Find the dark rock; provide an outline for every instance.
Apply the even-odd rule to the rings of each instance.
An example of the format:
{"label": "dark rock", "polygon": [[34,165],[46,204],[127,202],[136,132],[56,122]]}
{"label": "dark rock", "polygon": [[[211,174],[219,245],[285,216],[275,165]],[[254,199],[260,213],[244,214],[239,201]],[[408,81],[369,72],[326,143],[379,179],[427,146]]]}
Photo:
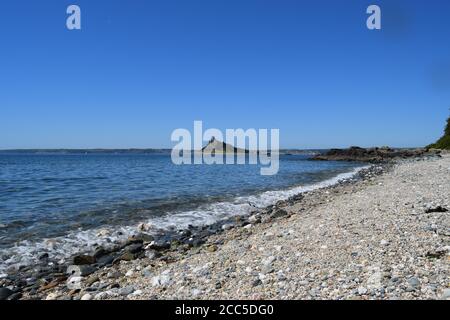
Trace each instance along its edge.
{"label": "dark rock", "polygon": [[131,244],[124,248],[125,251],[133,254],[137,253],[143,250],[143,246],[142,242],[138,242],[138,243]]}
{"label": "dark rock", "polygon": [[290,201],[296,202],[301,200],[305,197],[304,196],[303,194],[298,194],[296,195],[295,195],[289,198]]}
{"label": "dark rock", "polygon": [[15,293],[11,290],[7,288],[2,287],[1,289],[0,287],[0,300],[5,300],[13,294]]}
{"label": "dark rock", "polygon": [[159,251],[166,250],[170,249],[170,243],[165,241],[152,241],[154,242],[150,244],[149,248],[155,250]]}
{"label": "dark rock", "polygon": [[280,200],[276,202],[275,206],[278,207],[282,207],[286,205],[286,201],[284,200]]}
{"label": "dark rock", "polygon": [[438,259],[446,255],[446,250],[436,250],[438,251],[427,252],[426,257],[432,259]]}
{"label": "dark rock", "polygon": [[47,260],[49,258],[49,254],[47,253],[43,253],[45,254],[40,255],[38,259],[41,260]]}
{"label": "dark rock", "polygon": [[449,210],[441,206],[438,206],[434,208],[429,208],[425,210],[425,213],[441,213],[446,212]]}
{"label": "dark rock", "polygon": [[22,297],[22,293],[21,292],[18,292],[14,293],[7,298],[7,300],[18,300]]}
{"label": "dark rock", "polygon": [[121,261],[131,261],[135,259],[136,259],[136,255],[130,252],[124,252],[124,253],[118,256],[112,263],[115,264]]}
{"label": "dark rock", "polygon": [[201,239],[194,239],[191,243],[192,246],[195,247],[199,247],[205,243],[205,240]]}
{"label": "dark rock", "polygon": [[252,287],[254,287],[258,286],[262,284],[262,281],[259,279],[255,279],[252,283]]}
{"label": "dark rock", "polygon": [[112,265],[115,259],[115,256],[113,255],[107,255],[103,256],[97,260],[97,266],[100,267],[111,265]]}
{"label": "dark rock", "polygon": [[392,149],[388,147],[378,148],[369,148],[351,147],[347,149],[331,149],[326,153],[315,156],[310,160],[321,160],[344,161],[378,162],[382,162],[396,158],[411,158],[418,157],[422,156],[426,154],[426,149]]}
{"label": "dark rock", "polygon": [[100,280],[98,276],[93,276],[89,277],[86,281],[86,285],[89,287]]}
{"label": "dark rock", "polygon": [[94,292],[100,290],[98,288],[92,287],[88,287],[84,289],[86,292]]}
{"label": "dark rock", "polygon": [[85,255],[78,255],[74,257],[73,258],[73,264],[76,265],[85,265],[94,264],[96,260],[93,256]]}
{"label": "dark rock", "polygon": [[181,230],[180,233],[181,236],[184,237],[189,237],[193,234],[192,233],[190,230]]}
{"label": "dark rock", "polygon": [[139,234],[133,236],[128,239],[129,243],[140,243],[147,244],[153,241],[154,241],[154,237],[151,235],[143,233],[139,233]]}
{"label": "dark rock", "polygon": [[77,294],[82,290],[77,288],[75,289],[73,289],[69,291],[69,295],[72,296],[76,295]]}
{"label": "dark rock", "polygon": [[182,246],[182,242],[176,239],[175,239],[171,241],[170,247],[172,250],[177,249],[181,244]]}
{"label": "dark rock", "polygon": [[278,218],[283,217],[288,215],[288,212],[287,211],[283,209],[280,209],[276,211],[270,216],[273,218]]}
{"label": "dark rock", "polygon": [[97,259],[106,255],[109,253],[108,251],[101,247],[97,249],[96,249],[93,255],[93,256],[97,261]]}

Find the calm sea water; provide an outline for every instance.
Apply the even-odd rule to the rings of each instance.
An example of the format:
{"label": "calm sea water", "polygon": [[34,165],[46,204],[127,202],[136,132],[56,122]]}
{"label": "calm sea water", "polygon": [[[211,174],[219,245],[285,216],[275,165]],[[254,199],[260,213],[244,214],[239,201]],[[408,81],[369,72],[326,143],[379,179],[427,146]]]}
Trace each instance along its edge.
{"label": "calm sea water", "polygon": [[191,224],[207,224],[230,216],[248,212],[252,206],[263,207],[303,190],[334,181],[338,175],[351,171],[361,165],[356,163],[308,161],[306,156],[298,155],[281,156],[279,173],[274,176],[260,176],[258,165],[187,165],[177,166],[171,163],[170,154],[140,154],[39,155],[33,154],[7,155],[0,155],[0,264],[16,263],[44,251],[65,255],[76,247],[99,244],[98,230],[107,228],[114,235],[115,230],[121,230],[120,235],[136,229],[136,224],[143,221],[149,221],[158,228],[181,227]]}

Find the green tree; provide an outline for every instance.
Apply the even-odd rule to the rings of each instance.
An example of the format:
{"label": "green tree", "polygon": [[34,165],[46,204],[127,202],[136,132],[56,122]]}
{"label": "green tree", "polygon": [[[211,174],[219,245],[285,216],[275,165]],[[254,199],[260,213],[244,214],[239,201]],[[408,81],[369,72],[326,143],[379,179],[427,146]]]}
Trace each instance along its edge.
{"label": "green tree", "polygon": [[450,116],[447,120],[447,124],[445,130],[445,135],[450,136]]}
{"label": "green tree", "polygon": [[428,146],[428,148],[445,149],[450,150],[450,116],[447,120],[447,123],[444,131],[444,135],[435,143]]}

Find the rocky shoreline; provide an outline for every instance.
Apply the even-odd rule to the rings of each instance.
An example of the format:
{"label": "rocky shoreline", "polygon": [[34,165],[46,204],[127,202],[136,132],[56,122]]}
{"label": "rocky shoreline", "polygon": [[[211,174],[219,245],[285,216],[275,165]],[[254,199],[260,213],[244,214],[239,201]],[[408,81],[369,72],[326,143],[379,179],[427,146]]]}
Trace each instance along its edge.
{"label": "rocky shoreline", "polygon": [[363,148],[355,146],[345,149],[331,149],[323,154],[319,154],[311,158],[311,160],[332,161],[347,161],[370,162],[375,163],[388,162],[397,159],[404,159],[422,157],[431,157],[440,156],[441,151],[436,149],[417,148],[415,149],[396,149],[388,147]]}
{"label": "rocky shoreline", "polygon": [[[448,227],[450,157],[410,160],[394,164],[375,165],[361,171],[353,178],[345,180],[333,186],[303,193],[262,210],[257,209],[249,216],[239,216],[213,225],[151,236],[141,232],[113,250],[99,248],[94,254],[73,256],[72,265],[59,265],[43,256],[41,265],[31,266],[0,280],[0,298],[5,299],[179,299],[241,298],[260,299],[284,299],[413,298],[434,299],[447,297],[450,293],[448,287]],[[368,216],[356,215],[360,199],[352,199],[372,188],[383,189],[385,179],[404,179],[407,184],[407,177],[395,176],[400,168],[419,166],[437,166],[448,173],[440,177],[442,190],[428,190],[430,202],[417,204],[398,194],[397,204],[380,204],[366,209]],[[404,234],[391,231],[409,230],[390,215],[378,217],[382,207],[391,205],[410,211],[403,219],[414,225],[414,237],[425,237],[426,248],[421,248],[422,242],[410,244],[423,250],[422,254],[405,255],[398,264],[386,266],[384,261],[402,254],[397,249],[394,256],[390,250]],[[377,231],[363,239],[351,239],[361,234],[373,225]],[[338,239],[346,242],[339,248],[349,254],[335,256]],[[420,271],[410,271],[410,262],[420,260]],[[328,208],[343,201],[342,205],[346,209]],[[400,249],[408,249],[406,243],[401,242]],[[147,225],[140,225],[140,230],[145,231]],[[424,222],[427,229],[421,230]],[[373,237],[375,242],[367,244]],[[419,171],[417,177],[424,175]],[[332,214],[324,214],[331,210]]]}

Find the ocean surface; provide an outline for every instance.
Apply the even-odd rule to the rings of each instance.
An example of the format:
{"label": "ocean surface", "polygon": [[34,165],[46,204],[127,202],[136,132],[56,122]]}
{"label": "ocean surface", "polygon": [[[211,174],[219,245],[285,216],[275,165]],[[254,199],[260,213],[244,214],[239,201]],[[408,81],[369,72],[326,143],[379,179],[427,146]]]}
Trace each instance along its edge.
{"label": "ocean surface", "polygon": [[264,207],[303,191],[310,190],[335,183],[339,180],[353,175],[363,165],[359,163],[308,161],[306,155],[280,155],[280,172],[273,176],[261,176],[259,165],[173,165],[169,154],[0,154],[0,274],[10,267],[15,267],[35,261],[42,253],[47,252],[53,257],[63,260],[77,251],[90,249],[97,245],[102,245],[123,239],[136,232],[136,226],[142,222],[150,223],[155,230],[181,228],[191,225],[207,224],[236,215],[245,214],[257,207]]}

